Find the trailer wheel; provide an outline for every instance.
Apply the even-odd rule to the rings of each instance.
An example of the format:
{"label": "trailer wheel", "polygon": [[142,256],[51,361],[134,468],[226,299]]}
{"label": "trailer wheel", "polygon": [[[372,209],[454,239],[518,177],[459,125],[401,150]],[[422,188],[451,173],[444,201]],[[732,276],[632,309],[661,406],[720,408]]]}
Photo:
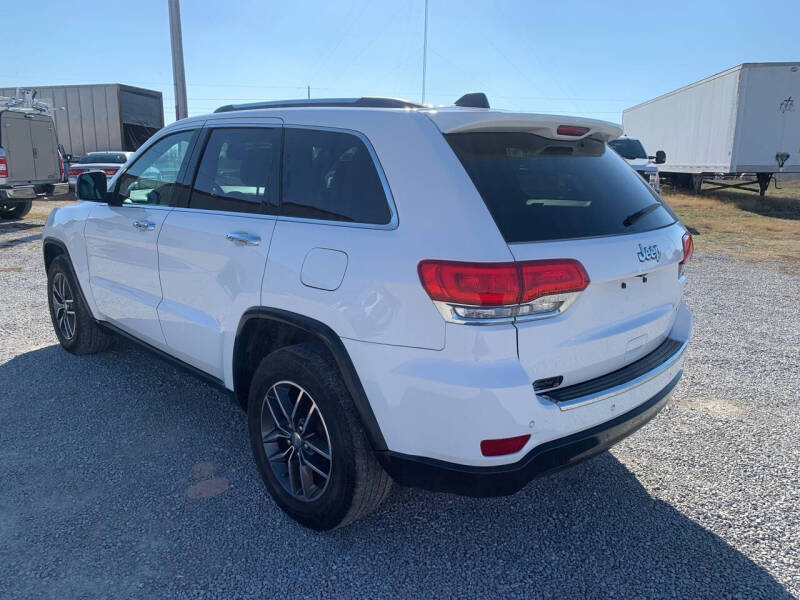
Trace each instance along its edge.
{"label": "trailer wheel", "polygon": [[32,201],[25,202],[16,202],[12,204],[8,204],[0,203],[0,219],[6,220],[15,219],[20,219],[29,213],[32,207]]}
{"label": "trailer wheel", "polygon": [[764,197],[767,189],[772,178],[774,174],[772,173],[757,173],[756,175],[759,188],[759,193],[761,197]]}
{"label": "trailer wheel", "polygon": [[703,173],[697,174],[692,174],[692,187],[695,194],[701,194],[702,185],[704,178]]}

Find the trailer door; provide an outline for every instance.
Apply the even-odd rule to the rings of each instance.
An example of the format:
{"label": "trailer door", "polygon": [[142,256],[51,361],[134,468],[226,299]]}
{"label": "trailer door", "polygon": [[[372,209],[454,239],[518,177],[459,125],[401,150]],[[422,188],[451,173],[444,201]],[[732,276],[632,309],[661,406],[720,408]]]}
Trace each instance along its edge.
{"label": "trailer door", "polygon": [[8,111],[0,113],[0,125],[2,129],[0,138],[7,157],[9,174],[9,181],[13,183],[22,182],[27,183],[36,179],[32,142],[29,121],[23,113]]}
{"label": "trailer door", "polygon": [[800,63],[744,66],[740,84],[739,111],[736,128],[736,136],[732,163],[734,172],[779,172],[779,161],[784,159],[783,172],[800,172]]}

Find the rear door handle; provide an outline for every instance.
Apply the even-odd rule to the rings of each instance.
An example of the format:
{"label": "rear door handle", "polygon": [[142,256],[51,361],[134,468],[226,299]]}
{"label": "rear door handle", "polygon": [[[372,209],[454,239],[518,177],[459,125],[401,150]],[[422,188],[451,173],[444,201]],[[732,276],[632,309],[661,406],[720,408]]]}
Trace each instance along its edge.
{"label": "rear door handle", "polygon": [[238,245],[249,246],[256,246],[260,245],[261,238],[259,236],[242,232],[230,232],[226,234],[226,239]]}
{"label": "rear door handle", "polygon": [[133,225],[137,230],[144,231],[153,231],[155,228],[155,224],[152,222],[144,220],[138,220],[134,221]]}

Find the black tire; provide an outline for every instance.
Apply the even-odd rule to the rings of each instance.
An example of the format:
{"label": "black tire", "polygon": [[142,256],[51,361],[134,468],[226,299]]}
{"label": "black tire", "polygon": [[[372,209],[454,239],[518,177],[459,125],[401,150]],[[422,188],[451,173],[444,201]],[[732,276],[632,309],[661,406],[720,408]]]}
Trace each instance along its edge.
{"label": "black tire", "polygon": [[[254,458],[269,493],[284,512],[304,526],[317,530],[329,530],[346,525],[374,511],[389,493],[393,481],[379,465],[363,429],[350,395],[335,365],[328,359],[322,345],[311,342],[279,349],[264,358],[255,372],[249,392],[248,412],[249,430]],[[321,418],[314,422],[310,416],[305,424],[306,431],[321,424],[329,438],[330,462],[318,457],[317,465],[329,468],[329,478],[324,481],[324,488],[317,488],[318,498],[310,494],[304,500],[305,487],[295,495],[287,489],[288,473],[282,480],[268,460],[264,441],[265,417],[268,413],[267,396],[275,384],[284,385],[288,382],[299,387],[309,396]],[[295,460],[302,466],[309,458],[298,444]],[[288,451],[291,444],[288,438],[285,442]],[[304,432],[301,417],[299,432]],[[274,447],[281,448],[276,440]]]}
{"label": "black tire", "polygon": [[27,202],[22,202],[10,204],[4,204],[0,203],[0,219],[21,219],[29,213],[32,207],[32,201],[25,201]]}
{"label": "black tire", "polygon": [[[47,289],[49,310],[55,333],[61,345],[69,352],[80,355],[96,353],[107,349],[113,341],[113,337],[101,329],[93,318],[88,307],[85,302],[78,283],[73,275],[69,262],[63,254],[54,258],[48,269],[48,282]],[[72,326],[65,329],[63,322],[65,309],[60,306],[72,307]],[[62,305],[58,300],[59,295],[65,301]],[[62,280],[68,287],[68,293],[62,284]],[[54,286],[57,290],[54,296]]]}

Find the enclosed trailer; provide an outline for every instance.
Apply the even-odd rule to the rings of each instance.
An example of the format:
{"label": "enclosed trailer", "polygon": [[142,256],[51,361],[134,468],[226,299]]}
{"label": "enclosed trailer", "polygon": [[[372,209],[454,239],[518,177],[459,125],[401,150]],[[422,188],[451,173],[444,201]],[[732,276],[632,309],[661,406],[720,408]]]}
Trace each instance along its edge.
{"label": "enclosed trailer", "polygon": [[[161,92],[119,84],[97,84],[95,85],[45,86],[36,87],[37,98],[45,101],[52,105],[58,140],[64,146],[66,153],[78,157],[93,151],[134,151],[154,133],[164,126],[163,100]],[[0,96],[11,96],[15,94],[16,88],[0,88]]]}
{"label": "enclosed trailer", "polygon": [[[661,174],[678,182],[691,185],[699,192],[704,181],[712,180],[717,187],[745,187],[757,183],[759,192],[763,195],[774,173],[800,173],[800,62],[779,63],[745,63],[623,111],[623,127],[626,135],[640,139],[648,149],[666,151],[666,161],[660,168]],[[721,183],[719,176],[739,176],[752,173],[756,180]]]}

